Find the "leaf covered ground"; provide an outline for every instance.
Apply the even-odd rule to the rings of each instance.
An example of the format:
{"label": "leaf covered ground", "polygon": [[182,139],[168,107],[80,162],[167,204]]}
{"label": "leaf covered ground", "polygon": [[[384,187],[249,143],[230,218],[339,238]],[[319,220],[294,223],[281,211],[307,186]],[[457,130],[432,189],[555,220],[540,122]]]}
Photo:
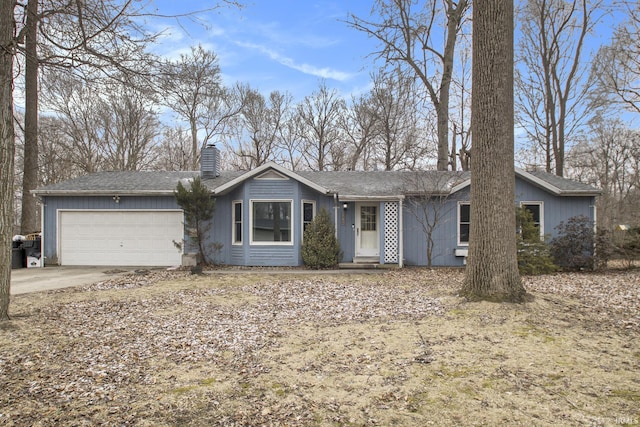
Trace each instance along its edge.
{"label": "leaf covered ground", "polygon": [[464,275],[458,270],[402,269],[369,274],[307,274],[256,271],[237,274],[215,271],[202,275],[161,271],[123,276],[86,287],[14,296],[11,303],[12,320],[0,324],[0,425],[17,426],[90,425],[297,426],[586,425],[597,426],[640,425],[640,274],[639,270],[549,275],[522,279],[532,298],[522,305],[464,301],[456,295]]}

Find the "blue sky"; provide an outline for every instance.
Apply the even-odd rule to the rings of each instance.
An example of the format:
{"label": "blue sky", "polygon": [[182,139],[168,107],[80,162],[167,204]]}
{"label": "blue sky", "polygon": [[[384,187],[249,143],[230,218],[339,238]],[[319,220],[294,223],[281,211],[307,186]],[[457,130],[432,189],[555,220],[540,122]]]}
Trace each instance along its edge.
{"label": "blue sky", "polygon": [[[376,47],[376,43],[343,22],[351,13],[368,18],[372,2],[359,0],[329,1],[279,0],[274,1],[245,1],[245,8],[239,9],[226,6],[217,10],[178,19],[155,20],[153,30],[164,30],[164,36],[155,51],[163,56],[176,57],[181,53],[188,53],[191,46],[201,44],[217,53],[225,85],[231,85],[237,82],[247,83],[265,94],[273,90],[289,91],[297,101],[316,90],[320,79],[326,79],[327,86],[339,90],[345,97],[365,91],[370,83],[370,74],[373,69],[373,58],[367,57]],[[179,14],[201,9],[207,6],[207,2],[192,0],[154,0],[159,14]]]}

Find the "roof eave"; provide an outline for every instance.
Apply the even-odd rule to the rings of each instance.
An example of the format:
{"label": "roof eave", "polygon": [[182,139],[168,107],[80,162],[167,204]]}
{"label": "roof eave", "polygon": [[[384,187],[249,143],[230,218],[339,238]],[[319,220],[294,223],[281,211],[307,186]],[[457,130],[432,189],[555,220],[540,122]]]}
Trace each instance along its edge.
{"label": "roof eave", "polygon": [[165,190],[134,190],[130,191],[124,190],[31,190],[31,193],[36,196],[93,196],[91,197],[100,196],[158,196],[160,195],[171,196],[175,195],[173,191],[169,192]]}
{"label": "roof eave", "polygon": [[402,200],[406,199],[404,195],[383,195],[379,196],[357,195],[348,195],[338,194],[338,199],[341,201],[351,202],[350,201],[356,202],[361,201],[391,201]]}

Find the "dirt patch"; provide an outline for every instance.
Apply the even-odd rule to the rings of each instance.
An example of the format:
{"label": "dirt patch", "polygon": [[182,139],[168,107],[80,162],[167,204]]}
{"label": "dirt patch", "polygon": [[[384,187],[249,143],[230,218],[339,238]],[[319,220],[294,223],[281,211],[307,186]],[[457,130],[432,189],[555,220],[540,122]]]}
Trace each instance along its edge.
{"label": "dirt patch", "polygon": [[632,271],[601,274],[562,274],[524,279],[534,299],[523,305],[466,302],[455,295],[463,277],[459,270],[404,270],[372,274],[302,275],[269,273],[192,275],[181,272],[153,272],[143,275],[128,275],[87,287],[17,296],[12,301],[13,320],[0,324],[0,424],[5,425],[302,425],[416,425],[640,425],[640,349],[639,344],[640,272]]}

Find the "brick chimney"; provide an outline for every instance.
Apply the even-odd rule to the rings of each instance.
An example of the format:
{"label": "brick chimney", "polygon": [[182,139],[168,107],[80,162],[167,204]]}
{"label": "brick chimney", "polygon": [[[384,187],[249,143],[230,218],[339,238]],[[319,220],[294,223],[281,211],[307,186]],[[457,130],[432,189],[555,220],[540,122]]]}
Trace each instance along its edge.
{"label": "brick chimney", "polygon": [[215,145],[216,144],[210,144],[202,149],[201,156],[200,166],[201,178],[206,179],[214,178],[220,175],[219,155],[219,151]]}

